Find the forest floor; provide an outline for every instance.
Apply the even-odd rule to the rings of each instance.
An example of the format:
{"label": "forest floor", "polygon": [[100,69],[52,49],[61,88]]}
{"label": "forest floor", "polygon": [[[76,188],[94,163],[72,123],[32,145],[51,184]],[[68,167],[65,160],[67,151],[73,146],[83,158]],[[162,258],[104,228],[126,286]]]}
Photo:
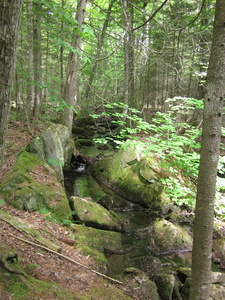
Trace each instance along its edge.
{"label": "forest floor", "polygon": [[[64,259],[56,254],[47,251],[18,239],[18,237],[32,242],[32,237],[23,232],[19,231],[8,223],[0,219],[1,232],[0,235],[0,244],[6,245],[16,250],[22,261],[22,265],[27,266],[31,266],[28,274],[36,279],[48,282],[53,282],[73,292],[77,296],[73,299],[84,299],[81,295],[87,295],[87,293],[95,288],[108,289],[115,290],[115,285],[111,285],[109,281],[105,280],[100,276],[82,267]],[[62,254],[77,262],[94,270],[96,267],[91,257],[82,255],[80,251],[75,249],[73,245],[74,241],[68,228],[59,224],[53,223],[46,219],[46,215],[36,212],[30,213],[22,210],[18,210],[11,206],[6,204],[0,204],[0,208],[6,211],[12,215],[21,219],[28,223],[31,228],[41,233],[45,238],[50,239],[62,248]],[[12,121],[9,125],[8,136],[7,140],[5,157],[1,181],[8,173],[16,161],[18,153],[26,147],[33,138],[28,132],[25,125],[21,122]],[[5,300],[14,299],[4,291],[0,285],[0,298]],[[45,295],[45,300],[59,299],[53,297]],[[98,299],[94,296],[91,296],[85,299]],[[33,299],[43,299],[38,297]],[[126,299],[124,297],[117,299]]]}

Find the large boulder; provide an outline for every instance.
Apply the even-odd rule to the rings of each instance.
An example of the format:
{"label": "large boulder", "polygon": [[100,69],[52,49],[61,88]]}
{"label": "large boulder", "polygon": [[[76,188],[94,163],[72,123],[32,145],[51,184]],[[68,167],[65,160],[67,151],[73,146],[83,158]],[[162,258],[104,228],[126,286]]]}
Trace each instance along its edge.
{"label": "large boulder", "polygon": [[179,253],[183,253],[188,252],[192,250],[192,238],[187,230],[180,226],[163,219],[159,219],[154,221],[152,225],[149,228],[149,237],[150,241],[151,249],[156,255],[162,254]]}
{"label": "large boulder", "polygon": [[29,212],[41,210],[51,210],[60,220],[71,218],[71,212],[68,200],[63,187],[59,182],[55,171],[46,164],[35,154],[24,151],[20,153],[14,166],[9,174],[4,179],[0,186],[0,194],[6,203],[14,205],[16,208],[29,211]]}
{"label": "large boulder", "polygon": [[[76,249],[78,249],[85,255],[90,255],[94,260],[98,267],[99,271],[109,274],[112,270],[110,264],[108,260],[109,254],[112,255],[118,254],[118,256],[122,258],[123,249],[122,240],[122,233],[117,232],[113,231],[98,229],[81,225],[76,224],[72,224],[70,228],[75,237],[76,242],[75,245]],[[120,268],[124,269],[123,263],[121,263]],[[113,264],[116,264],[115,260]]]}
{"label": "large boulder", "polygon": [[110,230],[121,231],[122,227],[121,220],[119,216],[118,216],[114,213],[109,211],[105,208],[99,204],[92,201],[91,198],[86,198],[74,196],[72,196],[69,201],[70,201],[70,205],[72,210],[74,214],[74,219],[79,221],[88,226],[101,229]]}
{"label": "large boulder", "polygon": [[162,274],[158,276],[156,276],[154,280],[157,286],[157,289],[161,300],[168,300],[177,299],[181,299],[181,297],[179,291],[180,285],[179,281],[177,281],[175,276],[172,274]]}
{"label": "large boulder", "polygon": [[37,154],[42,160],[50,165],[54,168],[58,175],[60,181],[63,182],[63,169],[70,163],[72,155],[74,151],[74,145],[69,128],[60,124],[53,124],[47,129],[39,136],[34,139],[27,147],[27,151]]}
{"label": "large boulder", "polygon": [[143,143],[132,141],[127,141],[114,156],[104,158],[96,162],[89,167],[89,172],[100,181],[131,202],[136,203],[144,207],[150,208],[158,213],[160,210],[166,213],[171,204],[164,194],[163,190],[163,186],[160,179],[161,175],[159,166],[155,159],[148,155],[143,154],[145,150]]}
{"label": "large boulder", "polygon": [[123,277],[124,287],[122,287],[123,292],[128,295],[132,297],[133,299],[154,300],[158,300],[160,299],[157,291],[157,287],[155,283],[148,278],[144,272],[138,269],[134,268],[127,268],[124,272]]}

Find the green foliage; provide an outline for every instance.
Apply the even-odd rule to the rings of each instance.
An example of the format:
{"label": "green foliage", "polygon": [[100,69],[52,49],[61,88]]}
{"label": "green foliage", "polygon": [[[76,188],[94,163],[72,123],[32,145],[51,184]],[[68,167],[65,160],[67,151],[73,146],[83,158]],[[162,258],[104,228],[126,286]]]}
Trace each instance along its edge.
{"label": "green foliage", "polygon": [[71,226],[72,223],[74,223],[70,220],[63,220],[62,224],[64,224],[62,225],[68,227]]}
{"label": "green foliage", "polygon": [[[153,155],[157,157],[161,160],[160,164],[163,171],[169,174],[169,178],[161,180],[165,186],[166,193],[176,204],[180,205],[193,206],[193,202],[195,195],[193,186],[191,182],[196,180],[198,175],[199,153],[200,144],[197,140],[201,134],[201,130],[184,121],[179,121],[179,116],[183,117],[187,114],[192,115],[196,109],[201,110],[203,106],[202,101],[191,98],[176,97],[166,101],[168,106],[168,113],[157,112],[153,118],[151,124],[145,122],[137,110],[129,107],[123,103],[113,103],[105,105],[105,109],[102,115],[113,120],[112,122],[119,124],[120,131],[113,137],[107,137],[103,139],[95,139],[96,142],[106,143],[112,139],[119,147],[127,139],[144,140],[146,145],[144,152],[147,155]],[[181,176],[185,178],[191,178],[190,182],[182,182]],[[100,117],[97,115],[91,115],[95,118]]]}

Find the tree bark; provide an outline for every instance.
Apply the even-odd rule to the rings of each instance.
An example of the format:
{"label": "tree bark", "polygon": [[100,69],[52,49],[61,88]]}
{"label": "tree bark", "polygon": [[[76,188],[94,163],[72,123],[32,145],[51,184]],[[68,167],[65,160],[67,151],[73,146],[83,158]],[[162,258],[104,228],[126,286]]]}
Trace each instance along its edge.
{"label": "tree bark", "polygon": [[35,93],[34,99],[33,116],[33,121],[38,121],[39,117],[40,108],[41,102],[41,91],[40,87],[41,81],[41,23],[40,16],[38,16],[38,12],[40,12],[41,8],[41,3],[38,3],[34,2],[34,9],[35,13],[34,18],[34,25],[33,37],[34,47],[33,51],[34,63],[34,67]]}
{"label": "tree bark", "polygon": [[11,94],[14,75],[16,52],[17,48],[18,34],[20,22],[22,5],[23,1],[21,0],[13,0],[9,1],[5,0],[2,0],[0,4],[0,170],[2,169],[2,165],[3,161],[5,145],[8,127],[8,121],[10,106],[10,98]]}
{"label": "tree bark", "polygon": [[122,6],[124,22],[124,67],[125,71],[124,98],[124,104],[129,105],[133,104],[134,100],[134,47],[133,26],[133,8],[132,1],[122,0]]}
{"label": "tree bark", "polygon": [[86,9],[86,5],[87,1],[85,0],[79,0],[77,6],[77,10],[76,19],[79,25],[78,26],[79,32],[75,32],[72,44],[74,51],[71,51],[69,57],[69,64],[68,62],[66,81],[64,91],[63,98],[67,105],[63,112],[60,123],[68,127],[72,132],[73,117],[73,113],[74,113],[73,109],[77,101],[77,74],[79,62],[79,54],[78,54],[81,49],[82,39],[79,33],[83,31],[82,30],[82,25],[84,22],[84,18]]}
{"label": "tree bark", "polygon": [[28,68],[29,80],[27,88],[27,105],[26,109],[28,113],[29,118],[31,117],[32,109],[33,111],[34,101],[35,90],[34,87],[34,68],[33,64],[34,60],[33,51],[33,3],[31,0],[27,0],[26,2],[27,12],[27,32],[28,42],[27,40],[28,46]]}
{"label": "tree bark", "polygon": [[225,88],[224,84],[225,76],[225,27],[224,23],[225,9],[225,0],[216,0],[216,8],[212,44],[206,84],[206,92],[204,100],[204,106],[203,127],[201,153],[197,191],[195,220],[194,229],[194,236],[192,260],[192,266],[191,287],[189,300],[208,300],[210,296],[211,286],[211,264],[212,242],[214,215],[214,201],[216,188],[217,170],[220,146],[222,119],[222,112],[225,93]]}

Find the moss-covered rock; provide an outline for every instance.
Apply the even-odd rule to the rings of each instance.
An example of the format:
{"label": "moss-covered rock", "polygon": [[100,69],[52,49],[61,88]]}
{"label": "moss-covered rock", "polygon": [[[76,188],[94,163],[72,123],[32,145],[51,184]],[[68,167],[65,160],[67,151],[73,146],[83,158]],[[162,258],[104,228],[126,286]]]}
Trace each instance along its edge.
{"label": "moss-covered rock", "polygon": [[58,180],[56,172],[47,165],[35,154],[24,151],[20,153],[16,162],[10,173],[6,176],[0,186],[0,194],[7,204],[11,204],[20,209],[26,210],[30,212],[39,210],[44,208],[49,209],[61,219],[66,219],[71,218],[71,212],[66,194],[63,188]]}
{"label": "moss-covered rock", "polygon": [[87,227],[82,225],[77,225],[73,224],[71,227],[72,231],[75,233],[75,237],[76,241],[86,245],[87,246],[93,249],[95,249],[102,253],[105,253],[105,251],[109,251],[113,253],[120,253],[123,251],[122,240],[122,234],[118,232],[110,231],[105,230],[95,229],[91,227]]}
{"label": "moss-covered rock", "polygon": [[85,300],[91,299],[94,300],[116,300],[129,300],[134,299],[126,295],[124,295],[124,293],[115,287],[111,286],[107,287],[97,287],[91,290],[85,298],[81,298]]}
{"label": "moss-covered rock", "polygon": [[120,217],[118,216],[114,213],[112,213],[105,208],[99,204],[94,202],[89,198],[85,198],[73,196],[70,199],[70,205],[72,209],[73,212],[74,210],[74,216],[75,220],[78,220],[85,224],[85,225],[107,230],[111,230],[120,231],[122,227],[122,225],[120,221]]}
{"label": "moss-covered rock", "polygon": [[60,124],[53,124],[53,125],[40,134],[42,135],[35,138],[27,147],[27,151],[34,153],[38,155],[40,159],[49,164],[54,168],[58,175],[61,182],[63,179],[63,168],[66,168],[67,164],[69,164],[71,160],[72,155],[74,151],[74,145],[69,128]]}
{"label": "moss-covered rock", "polygon": [[216,264],[220,265],[220,267],[224,269],[225,267],[225,238],[219,238],[221,239],[217,239],[213,240],[213,253],[212,258],[213,256],[213,260]]}
{"label": "moss-covered rock", "polygon": [[154,223],[150,226],[149,231],[149,236],[150,240],[151,248],[155,253],[156,254],[167,254],[178,251],[184,251],[189,250],[189,252],[192,248],[192,238],[187,230],[180,226],[172,223],[166,220],[161,219],[154,221]]}
{"label": "moss-covered rock", "polygon": [[76,239],[75,247],[81,251],[85,255],[90,255],[94,260],[98,267],[100,271],[106,274],[108,270],[108,262],[105,254],[109,252],[112,253],[123,253],[122,238],[122,234],[117,232],[95,229],[91,227],[87,227],[82,225],[78,225],[72,224],[71,229],[75,234],[75,241]]}
{"label": "moss-covered rock", "polygon": [[170,205],[169,201],[164,195],[163,190],[163,186],[160,180],[161,175],[159,171],[160,169],[156,161],[150,156],[144,155],[143,144],[133,141],[127,141],[114,156],[102,159],[92,165],[89,170],[97,179],[114,190],[128,200],[141,205],[158,211],[163,210],[163,211],[167,210]]}
{"label": "moss-covered rock", "polygon": [[157,287],[155,283],[148,278],[145,273],[138,269],[133,268],[130,268],[126,269],[123,275],[123,281],[125,285],[124,289],[123,287],[123,292],[128,295],[135,299],[152,300],[158,300],[160,299],[157,291]]}
{"label": "moss-covered rock", "polygon": [[154,281],[155,281],[159,295],[161,300],[168,300],[177,299],[181,299],[181,297],[179,291],[180,285],[178,281],[176,279],[174,275],[170,274],[164,274],[157,276]]}

